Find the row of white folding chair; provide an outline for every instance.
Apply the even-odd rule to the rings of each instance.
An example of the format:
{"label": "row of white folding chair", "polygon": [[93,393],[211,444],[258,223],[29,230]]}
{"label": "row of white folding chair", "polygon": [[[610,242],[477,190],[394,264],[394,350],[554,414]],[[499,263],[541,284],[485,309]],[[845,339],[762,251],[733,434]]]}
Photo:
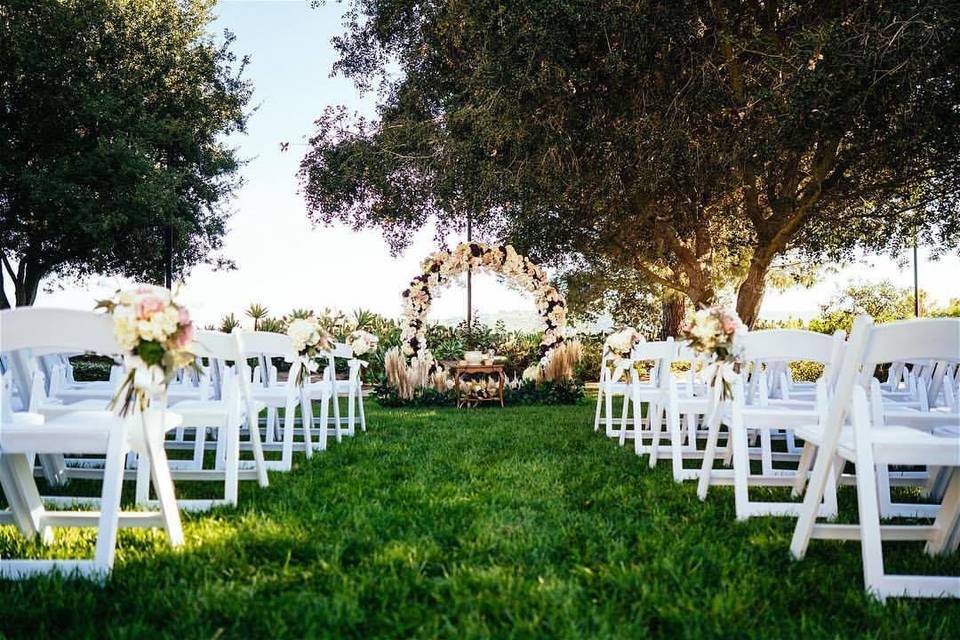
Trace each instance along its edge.
{"label": "row of white folding chair", "polygon": [[[367,364],[354,356],[351,347],[343,343],[335,343],[332,349],[321,357],[327,362],[318,380],[312,379],[308,395],[310,401],[321,401],[331,405],[326,414],[329,435],[334,435],[339,443],[344,435],[351,436],[355,434],[355,429],[358,422],[362,431],[366,430],[365,416],[362,394],[361,369]],[[254,368],[253,377],[254,385],[266,388],[275,387],[285,387],[287,383],[279,380],[278,369],[272,362],[272,358],[281,356],[264,352],[257,355],[258,365]],[[274,448],[275,430],[279,424],[277,408],[270,408],[267,415],[267,449]],[[337,360],[345,361],[347,370],[347,379],[338,379],[336,373]],[[341,416],[341,409],[339,401],[335,401],[334,397],[347,399],[347,416]]]}
{"label": "row of white folding chair", "polygon": [[[0,523],[16,525],[22,535],[49,543],[53,541],[53,527],[97,527],[98,535],[93,559],[45,560],[3,559],[0,563],[0,576],[15,579],[52,571],[90,576],[103,576],[113,567],[118,527],[163,527],[172,546],[180,546],[184,540],[171,475],[162,443],[165,433],[179,425],[179,416],[167,410],[164,396],[154,397],[148,410],[121,417],[106,411],[79,411],[48,417],[36,413],[11,411],[11,373],[4,376],[0,400],[0,484],[10,509],[0,513]],[[102,314],[69,310],[28,308],[0,311],[0,350],[11,360],[31,357],[30,351],[89,351],[116,358],[122,351],[115,339],[110,318]],[[35,454],[87,453],[106,456],[98,511],[48,511],[39,495],[31,461]],[[120,503],[126,455],[131,451],[136,452],[150,473],[160,506],[160,512],[122,511]]]}
{"label": "row of white folding chair", "polygon": [[[180,423],[175,432],[181,438],[185,429],[191,429],[195,434],[193,460],[170,460],[174,480],[193,481],[224,481],[223,498],[180,500],[181,509],[206,510],[214,506],[237,504],[238,479],[258,480],[262,487],[268,483],[259,442],[259,431],[249,432],[255,457],[253,468],[240,470],[239,456],[236,450],[245,421],[246,411],[234,376],[229,376],[220,399],[212,399],[206,387],[206,378],[179,385],[178,393],[167,403],[180,417]],[[30,411],[51,417],[84,411],[101,412],[107,410],[113,389],[105,393],[99,389],[71,389],[66,393],[53,397],[48,394],[40,364],[50,354],[38,355],[46,350],[35,350],[30,358],[19,359],[33,381],[30,396]],[[197,332],[203,338],[192,346],[199,357],[214,360],[234,359],[236,351],[235,340],[230,335],[211,332]],[[65,477],[100,478],[106,460],[85,457],[68,459],[64,473]],[[138,504],[150,505],[148,467],[138,465],[135,455],[129,457],[127,467],[137,469],[136,498]],[[207,428],[217,433],[217,449],[212,470],[204,468],[204,441]],[[48,497],[51,502],[78,502],[77,498],[63,499]],[[165,447],[177,442],[175,437],[165,441]]]}
{"label": "row of white folding chair", "polygon": [[[291,470],[295,441],[296,409],[300,407],[303,439],[303,451],[308,458],[312,457],[315,449],[326,450],[327,432],[325,428],[318,431],[318,444],[314,447],[312,433],[313,418],[312,397],[314,393],[308,372],[303,386],[299,386],[294,382],[303,366],[294,350],[292,341],[284,334],[257,331],[251,332],[242,331],[236,333],[240,352],[239,368],[241,377],[250,382],[249,388],[250,398],[264,406],[267,412],[267,436],[264,447],[269,451],[280,450],[281,454],[280,460],[269,460],[266,465],[270,468],[285,471]],[[271,358],[281,358],[292,364],[286,381],[280,382],[271,363]],[[272,431],[280,408],[284,415],[280,443],[276,443]],[[321,397],[321,423],[325,423],[328,405],[321,391],[329,386],[321,385],[318,392]],[[249,370],[247,359],[259,360],[260,364],[253,370]]]}
{"label": "row of white folding chair", "polygon": [[[955,552],[960,536],[960,444],[955,425],[920,428],[904,424],[877,424],[882,412],[875,401],[872,408],[867,389],[881,390],[873,382],[873,374],[879,364],[920,359],[952,358],[960,355],[960,318],[899,322],[876,326],[868,316],[857,318],[850,336],[826,421],[797,431],[809,445],[817,447],[817,455],[791,543],[791,553],[798,559],[804,556],[811,538],[860,539],[866,589],[881,599],[899,596],[924,597],[960,597],[960,576],[941,576],[889,575],[884,570],[882,540],[923,540],[928,554]],[[932,525],[883,525],[877,477],[878,465],[934,466],[946,470],[946,483]],[[859,525],[817,524],[818,506],[833,476],[834,457],[856,465]]]}

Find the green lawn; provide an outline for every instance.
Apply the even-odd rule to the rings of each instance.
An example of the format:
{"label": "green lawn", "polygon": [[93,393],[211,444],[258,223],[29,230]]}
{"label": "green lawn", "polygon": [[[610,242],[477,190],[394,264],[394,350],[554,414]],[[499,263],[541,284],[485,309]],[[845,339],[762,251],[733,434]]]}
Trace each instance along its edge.
{"label": "green lawn", "polygon": [[[117,565],[106,586],[54,578],[0,585],[0,636],[213,637],[572,637],[956,637],[960,630],[960,605],[955,601],[891,601],[884,607],[863,594],[858,544],[815,541],[805,562],[791,562],[787,549],[793,521],[781,519],[734,520],[731,489],[716,489],[704,505],[696,499],[694,484],[674,485],[665,463],[655,470],[591,429],[593,406],[586,402],[576,407],[457,410],[369,410],[369,431],[309,461],[301,460],[293,473],[272,475],[269,490],[244,484],[239,507],[186,518],[187,548],[171,552],[156,533],[122,531]],[[917,543],[889,545],[892,570],[960,572],[960,558],[928,560]],[[48,550],[24,544],[10,527],[0,527],[0,556],[92,549],[92,532],[67,533],[65,545]],[[852,490],[842,497],[849,513]]]}

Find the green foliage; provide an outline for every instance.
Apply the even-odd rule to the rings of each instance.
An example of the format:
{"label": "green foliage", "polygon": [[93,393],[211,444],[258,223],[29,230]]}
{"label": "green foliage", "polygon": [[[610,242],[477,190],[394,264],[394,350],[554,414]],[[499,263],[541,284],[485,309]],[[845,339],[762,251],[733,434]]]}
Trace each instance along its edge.
{"label": "green foliage", "polygon": [[505,390],[505,402],[509,405],[576,405],[584,396],[584,390],[583,385],[575,381],[547,381],[536,383],[527,380],[521,382],[518,388]]}
{"label": "green foliage", "polygon": [[[538,383],[531,381],[522,381],[517,389],[506,387],[504,391],[504,401],[507,406],[550,405],[576,405],[584,396],[583,384],[573,381],[550,381]],[[412,400],[401,398],[395,389],[384,382],[375,386],[374,393],[379,404],[386,407],[452,407],[456,405],[456,390],[440,391],[431,388],[419,389]],[[494,406],[482,403],[480,406]]]}
{"label": "green foliage", "polygon": [[954,298],[949,300],[947,306],[943,307],[937,307],[930,310],[928,315],[932,317],[960,317],[960,298]]}
{"label": "green foliage", "polygon": [[109,380],[111,369],[114,363],[112,359],[107,357],[94,355],[83,355],[70,358],[70,363],[72,367],[74,379],[79,382],[92,381],[105,381]]}
{"label": "green foliage", "polygon": [[701,305],[716,301],[718,288],[732,282],[738,289],[738,313],[752,325],[767,282],[809,281],[810,270],[783,264],[785,256],[804,265],[851,256],[856,248],[897,252],[915,239],[946,252],[960,245],[960,85],[956,80],[960,58],[960,5],[953,0],[742,3],[556,1],[435,3],[426,0],[352,1],[343,35],[334,42],[341,56],[334,68],[365,88],[383,82],[376,121],[351,117],[344,109],[330,108],[321,115],[300,175],[311,220],[380,228],[397,251],[432,219],[442,232],[462,228],[467,210],[484,235],[507,240],[535,260],[573,271],[628,272]]}
{"label": "green foliage", "polygon": [[287,320],[302,319],[308,319],[314,316],[314,312],[312,310],[300,308],[296,308],[291,311],[286,318]]}
{"label": "green foliage", "polygon": [[287,328],[288,321],[283,318],[276,318],[268,316],[265,316],[259,320],[258,330],[266,332],[279,333],[285,333]]}
{"label": "green foliage", "polygon": [[[226,141],[227,134],[245,129],[251,88],[241,76],[246,60],[238,62],[230,49],[234,37],[228,33],[218,45],[208,30],[213,14],[210,0],[158,0],[146,3],[129,0],[8,0],[0,5],[0,200],[0,257],[5,265],[0,283],[0,307],[32,304],[42,279],[49,276],[84,277],[93,274],[113,274],[151,282],[160,278],[164,228],[173,229],[174,270],[181,275],[200,262],[229,267],[229,262],[218,256],[229,213],[224,205],[239,184],[237,151]],[[8,276],[13,281],[13,297],[2,286]]]}
{"label": "green foliage", "polygon": [[232,333],[233,330],[239,328],[240,324],[239,320],[235,317],[233,313],[230,313],[225,315],[221,318],[219,331],[226,333]]}
{"label": "green foliage", "polygon": [[[367,414],[368,430],[308,460],[297,451],[292,473],[271,472],[268,490],[243,481],[237,506],[184,515],[185,547],[171,551],[161,533],[140,529],[120,529],[116,567],[106,583],[55,577],[0,582],[0,634],[13,638],[316,638],[923,638],[947,640],[960,628],[960,607],[951,600],[897,599],[882,605],[865,594],[858,542],[814,540],[804,561],[791,561],[788,549],[795,520],[788,518],[735,519],[732,487],[714,487],[704,503],[696,498],[696,483],[675,484],[667,462],[648,470],[645,460],[592,431],[593,404],[477,410],[380,408],[371,401]],[[58,528],[55,545],[22,540],[11,525],[0,526],[0,557],[62,557],[67,553],[93,555],[94,531]],[[921,542],[899,542],[883,548],[889,571],[958,576],[960,556],[928,557]],[[213,498],[223,483],[177,482],[178,498]],[[840,522],[856,521],[855,487],[840,487]],[[757,499],[789,499],[789,489],[751,488]],[[94,496],[100,483],[74,480],[66,491]]]}
{"label": "green foliage", "polygon": [[159,365],[161,364],[165,350],[163,346],[159,343],[154,341],[150,341],[142,340],[137,347],[137,354],[148,366]]}
{"label": "green foliage", "polygon": [[[896,287],[889,279],[878,282],[850,282],[843,290],[821,306],[820,316],[808,322],[810,330],[831,334],[838,330],[849,332],[856,317],[863,314],[869,314],[878,323],[882,323],[914,317],[914,306],[912,293],[909,289]],[[922,308],[925,301],[925,294],[921,292]]]}
{"label": "green foliage", "polygon": [[451,407],[456,405],[455,391],[440,391],[430,388],[420,388],[415,391],[413,399],[401,398],[396,389],[383,381],[374,388],[374,395],[381,406],[392,408],[405,407]]}

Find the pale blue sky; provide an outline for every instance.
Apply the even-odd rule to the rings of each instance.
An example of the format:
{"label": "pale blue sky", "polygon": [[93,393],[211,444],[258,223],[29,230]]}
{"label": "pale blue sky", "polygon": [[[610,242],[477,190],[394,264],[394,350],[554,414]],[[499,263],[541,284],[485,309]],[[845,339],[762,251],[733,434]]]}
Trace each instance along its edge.
{"label": "pale blue sky", "polygon": [[[342,4],[334,3],[311,10],[308,0],[245,1],[229,0],[217,4],[215,30],[231,29],[237,36],[233,51],[252,57],[246,75],[254,84],[253,103],[260,107],[250,120],[248,134],[231,139],[249,164],[242,169],[246,183],[231,206],[235,211],[225,243],[225,254],[239,265],[235,272],[214,272],[206,268],[196,268],[184,287],[183,298],[202,322],[213,321],[229,310],[239,314],[250,301],[264,302],[273,313],[282,314],[294,307],[355,309],[359,306],[397,317],[400,311],[400,292],[417,270],[421,258],[433,248],[432,230],[424,229],[404,256],[392,259],[377,231],[354,232],[342,227],[312,229],[307,219],[295,174],[314,120],[327,105],[342,105],[372,117],[376,94],[359,95],[350,81],[329,75],[337,55],[329,40],[341,31]],[[762,310],[763,317],[809,316],[849,278],[876,280],[888,277],[901,286],[912,286],[912,271],[899,269],[888,257],[873,257],[829,277],[812,289],[768,294]],[[480,278],[475,291],[475,307],[486,312],[533,310],[532,302],[488,278]],[[960,294],[956,281],[960,260],[953,257],[935,264],[921,260],[921,285],[940,301]],[[89,308],[93,299],[118,287],[116,279],[100,278],[50,294],[41,294],[38,304]],[[440,319],[462,314],[466,301],[462,288],[454,287],[439,298],[430,317]],[[279,142],[291,141],[290,151],[281,154]]]}

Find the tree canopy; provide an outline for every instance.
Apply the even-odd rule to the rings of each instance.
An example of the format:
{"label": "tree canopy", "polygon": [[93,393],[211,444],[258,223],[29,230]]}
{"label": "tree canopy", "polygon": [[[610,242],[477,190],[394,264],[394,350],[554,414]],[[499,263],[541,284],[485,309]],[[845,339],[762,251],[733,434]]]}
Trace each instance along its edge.
{"label": "tree canopy", "polygon": [[341,109],[328,109],[319,119],[312,147],[300,166],[303,190],[313,220],[380,227],[397,251],[429,219],[442,230],[459,227],[469,211],[482,232],[513,243],[536,259],[576,270],[599,264],[637,270],[650,284],[682,294],[696,305],[712,304],[723,281],[736,283],[739,314],[750,324],[756,317],[770,271],[788,255],[792,263],[844,258],[857,249],[896,251],[916,238],[943,251],[960,245],[960,109],[958,4],[945,0],[792,2],[553,0],[507,3],[484,1],[438,3],[415,0],[354,0],[344,35],[335,41],[341,56],[335,68],[365,88],[380,87],[379,115],[373,122],[354,118]]}
{"label": "tree canopy", "polygon": [[250,88],[241,75],[245,60],[237,60],[229,48],[233,38],[228,32],[220,45],[207,33],[213,0],[158,0],[148,3],[131,0],[8,0],[0,5],[0,140],[0,240],[4,277],[12,280],[14,296],[0,283],[0,306],[32,304],[43,277],[106,273],[155,281],[162,267],[162,232],[167,226],[173,230],[175,267],[180,272],[200,262],[223,262],[218,253],[228,214],[222,205],[237,185],[238,158],[222,136],[245,127]]}

